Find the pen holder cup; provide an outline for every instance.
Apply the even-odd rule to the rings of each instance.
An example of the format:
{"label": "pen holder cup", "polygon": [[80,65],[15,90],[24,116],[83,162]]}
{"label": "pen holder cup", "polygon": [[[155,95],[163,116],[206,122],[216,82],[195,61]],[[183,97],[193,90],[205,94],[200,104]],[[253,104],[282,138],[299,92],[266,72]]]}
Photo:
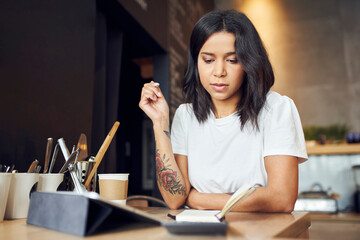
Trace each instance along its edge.
{"label": "pen holder cup", "polygon": [[40,192],[56,192],[60,184],[63,182],[64,178],[64,174],[62,173],[55,174],[51,173],[47,174],[40,174],[39,177],[39,181],[37,187],[37,191]]}
{"label": "pen holder cup", "polygon": [[10,185],[9,193],[8,198],[5,215],[5,219],[9,219],[26,218],[28,211],[30,199],[30,194],[35,190],[37,186],[37,182],[39,181],[39,173],[13,173],[12,179]]}
{"label": "pen holder cup", "polygon": [[[93,161],[78,161],[76,165],[77,169],[77,174],[78,178],[82,184],[85,184],[86,181],[95,164],[95,162]],[[90,191],[96,191],[97,173],[96,171],[87,190]]]}
{"label": "pen holder cup", "polygon": [[5,212],[8,198],[9,192],[12,176],[14,174],[10,173],[0,173],[0,221],[1,223],[4,219]]}
{"label": "pen holder cup", "polygon": [[[75,166],[76,166],[76,175],[80,183],[84,185],[92,169],[95,165],[95,162],[91,161],[78,161]],[[64,177],[65,179],[66,187],[66,191],[73,191],[74,189],[74,185],[73,181],[69,172],[66,172]],[[96,191],[97,185],[97,170],[92,178],[92,179],[88,188],[87,187],[87,191]]]}

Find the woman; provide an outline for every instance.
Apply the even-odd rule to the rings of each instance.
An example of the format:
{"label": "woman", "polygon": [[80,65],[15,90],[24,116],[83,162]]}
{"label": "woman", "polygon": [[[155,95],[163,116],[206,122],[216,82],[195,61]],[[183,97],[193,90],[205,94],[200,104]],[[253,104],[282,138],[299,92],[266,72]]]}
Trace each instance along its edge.
{"label": "woman", "polygon": [[262,184],[252,194],[238,205],[233,211],[292,212],[298,194],[298,163],[306,160],[307,156],[300,119],[296,108],[292,100],[269,90],[274,82],[274,76],[266,51],[256,30],[250,21],[244,14],[232,10],[230,11],[212,11],[201,18],[195,26],[192,32],[183,89],[187,103],[180,105],[175,114],[170,137],[169,108],[162,94],[158,83],[151,82],[144,85],[139,106],[152,120],[156,143],[156,168],[157,182],[162,196],[171,209],[176,209],[184,204],[196,209],[222,209],[232,193],[245,184]]}

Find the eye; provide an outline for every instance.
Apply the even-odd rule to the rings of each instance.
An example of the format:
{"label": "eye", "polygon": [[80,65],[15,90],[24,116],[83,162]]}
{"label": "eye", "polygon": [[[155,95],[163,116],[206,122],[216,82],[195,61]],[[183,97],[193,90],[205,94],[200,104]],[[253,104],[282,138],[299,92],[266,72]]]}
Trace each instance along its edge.
{"label": "eye", "polygon": [[228,59],[227,61],[234,64],[238,63],[238,61],[235,57],[235,59]]}
{"label": "eye", "polygon": [[203,59],[204,62],[209,64],[210,63],[214,61],[213,59]]}

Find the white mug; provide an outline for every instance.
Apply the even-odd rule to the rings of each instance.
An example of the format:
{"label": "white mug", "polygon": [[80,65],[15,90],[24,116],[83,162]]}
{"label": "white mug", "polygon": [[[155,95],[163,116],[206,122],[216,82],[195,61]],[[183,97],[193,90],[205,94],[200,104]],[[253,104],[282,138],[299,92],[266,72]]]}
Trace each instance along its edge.
{"label": "white mug", "polygon": [[0,173],[0,222],[2,222],[4,218],[7,202],[9,193],[10,185],[12,177],[12,173]]}
{"label": "white mug", "polygon": [[40,174],[39,177],[39,181],[37,187],[37,191],[40,192],[56,192],[57,190],[57,189],[62,182],[64,178],[64,174],[63,173],[59,173],[55,174],[52,173],[48,174]]}
{"label": "white mug", "polygon": [[30,200],[30,193],[34,186],[39,180],[39,173],[14,173],[11,182],[9,192],[8,200],[5,214],[5,218],[8,219],[26,218],[27,216]]}

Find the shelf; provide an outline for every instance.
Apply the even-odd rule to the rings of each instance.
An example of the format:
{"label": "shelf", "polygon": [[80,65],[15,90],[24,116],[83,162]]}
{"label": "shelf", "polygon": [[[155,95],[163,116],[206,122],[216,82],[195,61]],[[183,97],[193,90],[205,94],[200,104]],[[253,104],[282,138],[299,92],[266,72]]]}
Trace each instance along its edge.
{"label": "shelf", "polygon": [[308,155],[339,155],[356,154],[360,154],[360,144],[356,143],[357,144],[348,144],[342,143],[344,144],[327,144],[323,145],[317,144],[311,145],[307,144],[307,151]]}

